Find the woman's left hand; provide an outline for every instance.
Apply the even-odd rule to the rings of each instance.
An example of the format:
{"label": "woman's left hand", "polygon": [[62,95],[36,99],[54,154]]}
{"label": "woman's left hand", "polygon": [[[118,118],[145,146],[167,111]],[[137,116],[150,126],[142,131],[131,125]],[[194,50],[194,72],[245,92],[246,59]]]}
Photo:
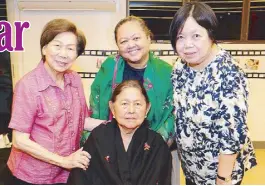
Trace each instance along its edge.
{"label": "woman's left hand", "polygon": [[216,178],[216,185],[232,185],[232,180],[228,181],[227,182],[218,178]]}
{"label": "woman's left hand", "polygon": [[170,147],[173,143],[174,140],[173,139],[169,139],[167,142],[168,147]]}
{"label": "woman's left hand", "polygon": [[89,153],[85,151],[83,151],[83,147],[81,148],[75,152],[66,157],[63,157],[63,160],[60,166],[70,170],[70,169],[75,168],[80,168],[84,170],[86,170],[88,168],[91,157]]}

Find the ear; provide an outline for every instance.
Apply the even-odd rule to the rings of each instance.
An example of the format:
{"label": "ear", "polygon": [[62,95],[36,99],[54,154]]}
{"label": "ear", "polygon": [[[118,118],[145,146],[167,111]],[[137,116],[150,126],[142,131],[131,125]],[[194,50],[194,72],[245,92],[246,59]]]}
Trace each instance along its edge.
{"label": "ear", "polygon": [[151,37],[149,35],[147,38],[149,43],[151,44]]}
{"label": "ear", "polygon": [[115,116],[114,103],[111,101],[109,101],[109,107],[111,111],[113,116]]}
{"label": "ear", "polygon": [[42,54],[45,56],[46,55],[47,45],[45,45],[42,49]]}
{"label": "ear", "polygon": [[146,115],[147,115],[151,107],[151,103],[149,103],[148,105],[147,103]]}

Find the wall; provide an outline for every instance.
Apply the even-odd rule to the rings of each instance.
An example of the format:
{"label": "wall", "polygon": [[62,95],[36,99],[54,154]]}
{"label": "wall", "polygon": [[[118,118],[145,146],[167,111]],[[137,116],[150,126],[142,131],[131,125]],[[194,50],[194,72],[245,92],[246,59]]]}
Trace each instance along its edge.
{"label": "wall", "polygon": [[[33,69],[38,63],[40,59],[40,54],[39,41],[41,32],[44,25],[50,20],[56,18],[66,18],[76,23],[79,28],[84,32],[87,38],[87,43],[86,50],[116,50],[116,47],[114,39],[113,31],[116,24],[120,19],[126,16],[126,0],[117,0],[117,11],[110,13],[111,12],[75,11],[30,11],[20,12],[16,7],[15,0],[7,0],[8,12],[8,17],[10,22],[17,21],[29,21],[31,25],[30,29],[25,31],[24,36],[24,42],[25,52],[16,52],[11,54],[11,58],[13,69],[13,82],[15,83],[26,73]],[[249,100],[249,110],[248,123],[251,133],[252,139],[255,141],[265,141],[265,136],[262,131],[265,131],[265,118],[261,116],[265,113],[265,100],[263,94],[265,91],[265,79],[249,79],[251,92]],[[101,58],[103,59],[106,57],[88,56],[80,56],[77,61],[73,69],[79,72],[98,72],[97,63],[97,59]],[[265,44],[223,44],[222,47],[229,50],[265,50]],[[247,58],[256,59],[260,59],[260,69],[265,73],[265,56],[237,56],[238,59],[243,60]],[[150,48],[161,50],[171,50],[171,46],[168,44],[153,44]],[[94,79],[83,79],[86,97],[88,98],[90,93],[89,87]],[[163,56],[164,59],[171,63],[175,58],[175,56]]]}
{"label": "wall", "polygon": [[[14,21],[29,21],[31,25],[30,29],[25,30],[23,40],[25,52],[16,52],[12,53],[11,58],[13,66],[14,75],[13,80],[15,84],[19,79],[26,73],[33,69],[37,65],[40,60],[40,51],[39,42],[42,29],[46,23],[52,19],[57,18],[64,18],[68,19],[72,21],[85,33],[87,40],[87,44],[86,49],[115,49],[116,46],[114,40],[113,28],[120,19],[126,16],[126,0],[116,0],[117,4],[117,11],[115,12],[84,11],[19,11],[16,4],[16,0],[7,0],[8,21],[12,23],[12,25]],[[86,64],[91,62],[90,61],[86,61],[87,59],[80,57],[77,61],[84,61]]]}

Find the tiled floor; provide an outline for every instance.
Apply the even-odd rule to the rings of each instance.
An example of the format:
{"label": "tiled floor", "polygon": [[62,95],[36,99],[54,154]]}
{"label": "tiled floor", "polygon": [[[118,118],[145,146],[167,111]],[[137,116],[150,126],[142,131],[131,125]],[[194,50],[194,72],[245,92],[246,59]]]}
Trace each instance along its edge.
{"label": "tiled floor", "polygon": [[[255,151],[256,153],[258,165],[245,173],[245,176],[243,180],[242,185],[265,185],[265,149],[256,149]],[[181,185],[185,185],[185,179],[183,173],[181,173],[181,179],[180,181]]]}

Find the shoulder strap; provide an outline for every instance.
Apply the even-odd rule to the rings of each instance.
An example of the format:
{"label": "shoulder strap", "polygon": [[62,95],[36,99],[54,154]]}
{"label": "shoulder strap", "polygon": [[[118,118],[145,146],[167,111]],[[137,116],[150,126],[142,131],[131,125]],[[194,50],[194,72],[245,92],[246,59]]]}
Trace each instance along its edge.
{"label": "shoulder strap", "polygon": [[[115,64],[113,77],[112,82],[112,94],[117,85],[115,82],[116,82],[116,78],[118,69],[118,65],[120,57],[121,56],[117,54],[115,57]],[[109,120],[112,120],[113,116],[111,112],[109,112]]]}
{"label": "shoulder strap", "polygon": [[117,86],[115,82],[116,82],[117,71],[118,69],[118,65],[120,57],[121,56],[117,54],[115,57],[115,64],[113,77],[112,82],[112,93],[116,87]]}

